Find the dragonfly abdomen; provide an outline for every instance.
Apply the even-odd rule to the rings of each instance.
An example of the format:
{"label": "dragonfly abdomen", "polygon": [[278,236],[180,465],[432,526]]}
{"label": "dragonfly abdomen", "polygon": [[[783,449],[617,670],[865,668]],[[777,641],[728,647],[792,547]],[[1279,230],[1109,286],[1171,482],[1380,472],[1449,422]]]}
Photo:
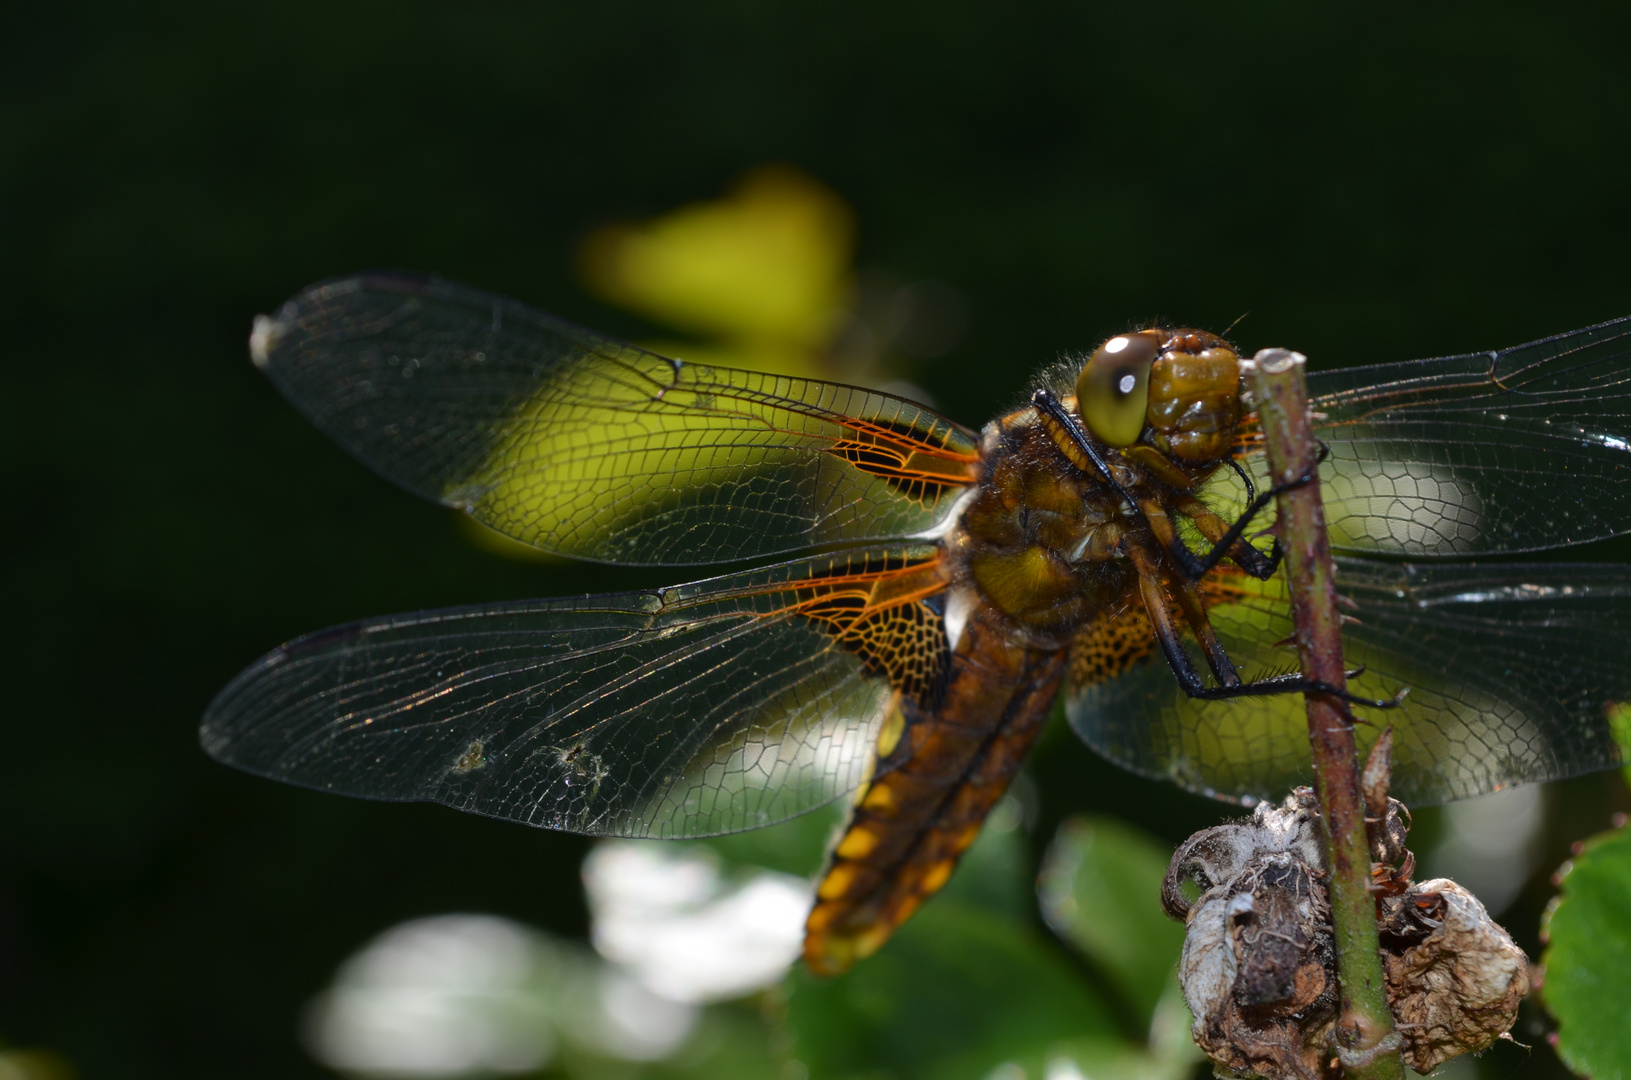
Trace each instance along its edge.
{"label": "dragonfly abdomen", "polygon": [[1064,668],[1064,651],[1027,647],[999,615],[975,612],[952,662],[939,707],[930,714],[909,698],[901,703],[905,722],[898,746],[880,746],[880,758],[896,764],[863,789],[818,888],[818,899],[806,923],[805,960],[813,972],[833,976],[876,951],[919,905],[943,886],[1021,764],[1052,706]]}

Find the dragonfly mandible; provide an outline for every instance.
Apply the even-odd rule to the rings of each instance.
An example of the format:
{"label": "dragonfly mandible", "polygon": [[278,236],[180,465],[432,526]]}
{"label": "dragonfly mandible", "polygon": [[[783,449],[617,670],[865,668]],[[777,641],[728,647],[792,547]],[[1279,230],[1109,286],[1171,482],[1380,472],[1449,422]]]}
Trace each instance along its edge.
{"label": "dragonfly mandible", "polygon": [[[580,559],[639,565],[769,564],[651,591],[494,604],[366,619],[288,641],[246,668],[208,706],[200,739],[212,757],[256,774],[358,797],[429,801],[530,825],[600,836],[695,837],[765,826],[852,795],[851,821],[833,849],[807,928],[805,958],[814,971],[836,973],[872,951],[949,877],[1060,696],[1073,730],[1112,762],[1220,798],[1252,803],[1310,779],[1301,697],[1288,651],[1289,609],[1271,545],[1234,527],[1266,482],[1259,436],[1230,343],[1200,330],[1149,328],[1120,335],[1044,374],[1030,403],[974,432],[910,400],[856,387],[681,363],[590,332],[516,302],[431,277],[368,273],[312,286],[254,325],[251,359],[309,419],[382,476],[530,545]],[[1507,350],[1311,374],[1327,517],[1351,614],[1344,647],[1362,695],[1410,694],[1393,710],[1395,795],[1426,804],[1613,766],[1623,759],[1614,731],[1631,692],[1631,573],[1622,565],[1514,563],[1511,556],[1631,531],[1631,318]]]}

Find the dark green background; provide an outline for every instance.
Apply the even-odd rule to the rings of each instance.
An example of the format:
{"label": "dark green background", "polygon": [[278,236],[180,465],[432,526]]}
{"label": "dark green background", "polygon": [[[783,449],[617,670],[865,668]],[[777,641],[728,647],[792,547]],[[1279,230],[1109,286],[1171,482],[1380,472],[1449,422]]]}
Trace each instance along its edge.
{"label": "dark green background", "polygon": [[[853,203],[860,225],[860,265],[952,282],[969,299],[970,330],[958,349],[914,374],[952,416],[977,425],[1020,392],[1031,369],[1152,315],[1217,328],[1251,312],[1234,336],[1245,346],[1292,345],[1323,367],[1502,346],[1631,312],[1631,12],[1511,13],[1480,5],[1401,14],[1296,5],[1113,8],[823,2],[800,4],[171,4],[12,7],[0,32],[0,438],[6,518],[0,537],[5,636],[0,725],[0,1040],[60,1051],[88,1078],[318,1075],[293,1038],[298,1009],[349,951],[395,920],[447,910],[486,910],[581,934],[576,840],[418,806],[370,805],[284,788],[212,765],[196,748],[194,726],[209,697],[241,666],[282,639],[341,619],[418,607],[619,586],[652,576],[507,563],[471,547],[446,511],[420,504],[364,471],[302,421],[245,360],[248,322],[309,281],[368,266],[435,270],[620,334],[653,329],[588,297],[573,273],[574,247],[591,227],[718,195],[746,167],[780,160],[808,170]],[[1223,808],[1116,774],[1068,739],[1053,739],[1037,770],[1047,822],[1077,807],[1114,808],[1174,841]],[[1626,798],[1610,776],[1563,787],[1548,866]],[[1507,919],[1532,950],[1544,870]]]}

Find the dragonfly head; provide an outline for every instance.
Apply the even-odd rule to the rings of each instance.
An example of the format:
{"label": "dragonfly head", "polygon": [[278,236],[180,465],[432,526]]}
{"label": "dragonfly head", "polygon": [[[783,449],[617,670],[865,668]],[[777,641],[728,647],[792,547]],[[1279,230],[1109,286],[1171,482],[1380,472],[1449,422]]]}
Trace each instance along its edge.
{"label": "dragonfly head", "polygon": [[1146,415],[1150,443],[1172,459],[1192,463],[1217,461],[1229,454],[1240,418],[1241,380],[1238,355],[1223,339],[1202,330],[1181,329],[1168,332],[1150,374]]}
{"label": "dragonfly head", "polygon": [[1240,374],[1237,354],[1223,339],[1202,330],[1153,328],[1111,337],[1095,351],[1081,369],[1076,384],[1078,407],[1083,421],[1096,438],[1110,447],[1125,448],[1143,440],[1171,459],[1188,463],[1211,462],[1228,455],[1240,416]]}
{"label": "dragonfly head", "polygon": [[1138,441],[1145,427],[1152,367],[1160,352],[1162,336],[1159,331],[1146,330],[1112,337],[1096,349],[1080,371],[1076,384],[1078,407],[1083,421],[1096,438],[1111,447],[1124,448]]}

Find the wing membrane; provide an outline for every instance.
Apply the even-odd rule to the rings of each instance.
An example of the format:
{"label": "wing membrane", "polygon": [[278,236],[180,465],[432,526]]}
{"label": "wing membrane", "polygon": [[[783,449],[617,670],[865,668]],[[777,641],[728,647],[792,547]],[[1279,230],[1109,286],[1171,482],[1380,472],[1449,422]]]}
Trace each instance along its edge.
{"label": "wing membrane", "polygon": [[936,529],[974,475],[974,435],[922,406],[889,395],[835,384],[680,363],[572,326],[518,303],[433,278],[373,274],[315,285],[289,301],[274,319],[258,321],[251,352],[281,391],[324,431],[381,474],[425,497],[466,509],[484,523],[528,544],[575,557],[636,564],[692,564],[736,561],[829,543],[909,538]]}
{"label": "wing membrane", "polygon": [[[1338,561],[1339,589],[1356,602],[1358,623],[1344,628],[1345,660],[1368,668],[1352,689],[1380,698],[1405,685],[1411,692],[1399,709],[1362,711],[1376,725],[1355,730],[1364,749],[1387,723],[1395,728],[1393,793],[1410,804],[1429,804],[1474,796],[1515,784],[1563,778],[1617,764],[1623,759],[1611,731],[1610,715],[1631,696],[1631,579],[1620,565],[1391,566],[1349,557]],[[1146,645],[1113,670],[1103,664],[1107,641],[1140,641],[1136,609],[1085,634],[1073,651],[1073,678],[1065,705],[1072,725],[1089,745],[1131,769],[1207,794],[1246,802],[1277,796],[1294,785],[1311,782],[1306,716],[1300,694],[1203,703],[1183,696],[1161,659]],[[1296,665],[1295,653],[1275,645],[1292,634],[1283,584],[1230,575],[1213,584],[1209,614],[1219,637],[1246,677],[1288,670]]]}
{"label": "wing membrane", "polygon": [[[1322,492],[1333,546],[1342,551],[1399,554],[1417,558],[1523,552],[1581,543],[1631,531],[1631,319],[1623,319],[1501,351],[1315,373],[1308,380],[1318,435],[1331,449],[1322,474]],[[1222,475],[1210,488],[1223,505],[1241,503],[1241,492],[1232,475]],[[1259,477],[1264,469],[1255,445],[1249,446]]]}
{"label": "wing membrane", "polygon": [[876,732],[898,691],[917,693],[945,650],[939,619],[922,600],[942,588],[936,548],[920,546],[858,550],[651,592],[470,607],[368,620],[312,634],[283,645],[241,673],[210,705],[201,730],[202,746],[216,759],[264,776],[325,790],[385,800],[433,801],[484,815],[585,834],[666,837],[710,835],[770,824],[816,807],[859,785],[872,761]]}

